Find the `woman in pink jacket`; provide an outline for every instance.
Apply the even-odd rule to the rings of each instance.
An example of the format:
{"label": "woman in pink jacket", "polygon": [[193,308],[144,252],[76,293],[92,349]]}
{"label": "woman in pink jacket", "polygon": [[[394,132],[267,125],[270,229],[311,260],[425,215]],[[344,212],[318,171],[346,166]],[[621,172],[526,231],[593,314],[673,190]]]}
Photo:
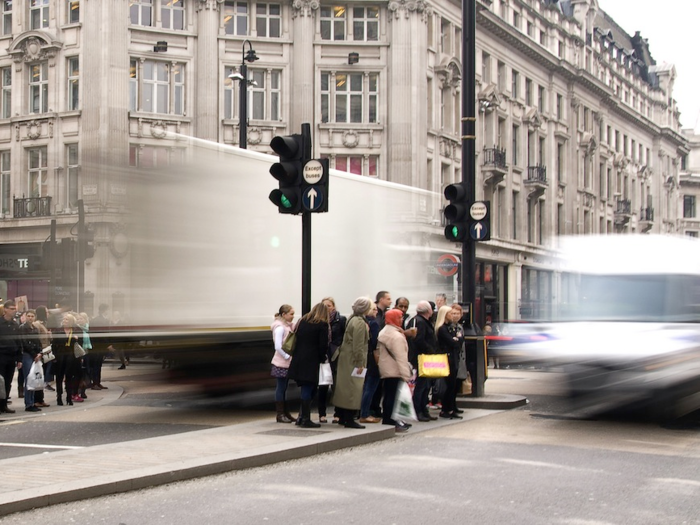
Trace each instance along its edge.
{"label": "woman in pink jacket", "polygon": [[392,309],[385,313],[385,327],[379,332],[377,349],[378,353],[378,365],[381,377],[384,381],[384,394],[382,410],[383,418],[382,423],[386,425],[394,425],[397,432],[404,432],[411,426],[400,421],[396,421],[391,418],[393,412],[397,389],[402,381],[409,381],[412,375],[412,371],[408,358],[408,344],[402,328],[403,318],[403,311],[396,309]]}
{"label": "woman in pink jacket", "polygon": [[287,354],[282,348],[284,342],[293,327],[292,323],[295,313],[293,307],[287,304],[283,304],[275,315],[275,319],[271,326],[275,352],[272,359],[271,375],[276,378],[277,385],[275,395],[277,417],[276,421],[282,423],[291,423],[296,421],[296,418],[292,417],[286,405],[286,392],[288,384],[288,371],[291,360],[291,355]]}

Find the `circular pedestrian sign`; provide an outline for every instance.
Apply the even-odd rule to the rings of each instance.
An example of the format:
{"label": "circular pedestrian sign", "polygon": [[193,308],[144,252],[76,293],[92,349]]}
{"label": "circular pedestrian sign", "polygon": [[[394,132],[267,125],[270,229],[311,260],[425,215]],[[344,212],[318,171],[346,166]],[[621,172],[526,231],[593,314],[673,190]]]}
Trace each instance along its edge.
{"label": "circular pedestrian sign", "polygon": [[305,181],[309,184],[314,184],[318,183],[321,179],[323,175],[323,165],[317,160],[310,160],[304,165],[303,172],[303,177]]}
{"label": "circular pedestrian sign", "polygon": [[479,201],[473,203],[470,208],[470,217],[474,220],[479,221],[485,218],[487,214],[487,207],[485,202]]}
{"label": "circular pedestrian sign", "polygon": [[452,276],[456,274],[459,267],[459,263],[458,258],[451,254],[443,254],[438,258],[436,267],[439,273],[444,276]]}

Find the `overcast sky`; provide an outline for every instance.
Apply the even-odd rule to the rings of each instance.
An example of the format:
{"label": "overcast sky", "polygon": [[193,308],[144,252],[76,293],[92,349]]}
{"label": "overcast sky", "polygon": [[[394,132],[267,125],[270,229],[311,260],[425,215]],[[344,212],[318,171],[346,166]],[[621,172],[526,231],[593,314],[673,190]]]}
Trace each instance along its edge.
{"label": "overcast sky", "polygon": [[694,128],[700,132],[700,67],[698,56],[699,46],[695,45],[700,25],[700,0],[599,0],[600,9],[608,13],[631,37],[637,31],[641,31],[642,36],[648,39],[651,53],[658,65],[664,61],[676,65],[677,76],[673,96],[677,100],[681,115],[681,123],[684,128]]}

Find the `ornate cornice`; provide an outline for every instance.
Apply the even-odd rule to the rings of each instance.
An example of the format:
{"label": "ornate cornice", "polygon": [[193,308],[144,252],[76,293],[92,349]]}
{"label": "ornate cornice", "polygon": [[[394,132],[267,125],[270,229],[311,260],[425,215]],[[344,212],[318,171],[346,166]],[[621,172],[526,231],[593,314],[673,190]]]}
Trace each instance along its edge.
{"label": "ornate cornice", "polygon": [[204,9],[211,10],[216,10],[216,11],[220,10],[220,6],[225,0],[197,0],[197,11],[206,10]]}
{"label": "ornate cornice", "polygon": [[7,52],[12,58],[14,62],[19,64],[24,63],[41,61],[55,58],[58,51],[63,47],[63,43],[52,39],[49,35],[39,31],[32,31],[23,34],[14,40],[10,45]]}
{"label": "ornate cornice", "polygon": [[313,11],[319,10],[320,5],[319,0],[294,0],[292,4],[292,18],[303,17],[313,17]]}
{"label": "ornate cornice", "polygon": [[[389,12],[393,13],[393,19],[399,19],[402,13],[406,19],[413,13],[417,13],[421,15],[423,21],[427,22],[428,15],[432,13],[432,8],[423,0],[393,0],[389,2],[388,8]],[[393,20],[389,15],[389,23]]]}

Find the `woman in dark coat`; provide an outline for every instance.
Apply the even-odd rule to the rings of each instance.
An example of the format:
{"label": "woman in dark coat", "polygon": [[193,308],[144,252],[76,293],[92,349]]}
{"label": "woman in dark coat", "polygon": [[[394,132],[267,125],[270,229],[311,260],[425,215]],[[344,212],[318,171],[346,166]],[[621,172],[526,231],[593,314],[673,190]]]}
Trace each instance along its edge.
{"label": "woman in dark coat", "polygon": [[76,326],[76,318],[71,314],[67,313],[62,316],[61,327],[53,331],[52,349],[56,359],[56,383],[57,405],[63,405],[62,397],[63,391],[63,382],[65,377],[66,395],[66,400],[68,405],[73,405],[73,401],[83,401],[78,394],[78,390],[80,373],[80,359],[76,358],[74,352],[74,344],[81,341],[83,333],[81,329]]}
{"label": "woman in dark coat", "polygon": [[319,428],[320,424],[312,422],[310,416],[310,406],[318,386],[320,364],[326,361],[329,343],[329,311],[323,303],[317,303],[312,310],[301,318],[296,327],[296,343],[288,374],[289,378],[295,380],[301,389],[301,408],[297,425],[308,428]]}
{"label": "woman in dark coat", "polygon": [[[337,375],[337,361],[332,360],[333,356],[342,343],[344,335],[346,322],[346,318],[340,314],[336,309],[335,300],[331,297],[327,297],[322,300],[324,305],[328,308],[329,314],[331,334],[328,355],[331,365],[334,382]],[[318,391],[318,403],[319,423],[327,423],[327,404],[330,386],[326,385],[321,385]],[[339,416],[336,410],[332,421],[336,423],[339,421]]]}
{"label": "woman in dark coat", "polygon": [[[438,352],[447,354],[449,365],[449,376],[445,378],[446,388],[442,401],[442,410],[439,417],[450,419],[462,419],[458,412],[456,404],[457,384],[457,376],[462,349],[464,342],[464,336],[462,327],[459,323],[462,316],[462,312],[444,305],[440,310],[438,317],[437,330]],[[443,313],[442,318],[444,322],[440,323],[440,318]]]}

